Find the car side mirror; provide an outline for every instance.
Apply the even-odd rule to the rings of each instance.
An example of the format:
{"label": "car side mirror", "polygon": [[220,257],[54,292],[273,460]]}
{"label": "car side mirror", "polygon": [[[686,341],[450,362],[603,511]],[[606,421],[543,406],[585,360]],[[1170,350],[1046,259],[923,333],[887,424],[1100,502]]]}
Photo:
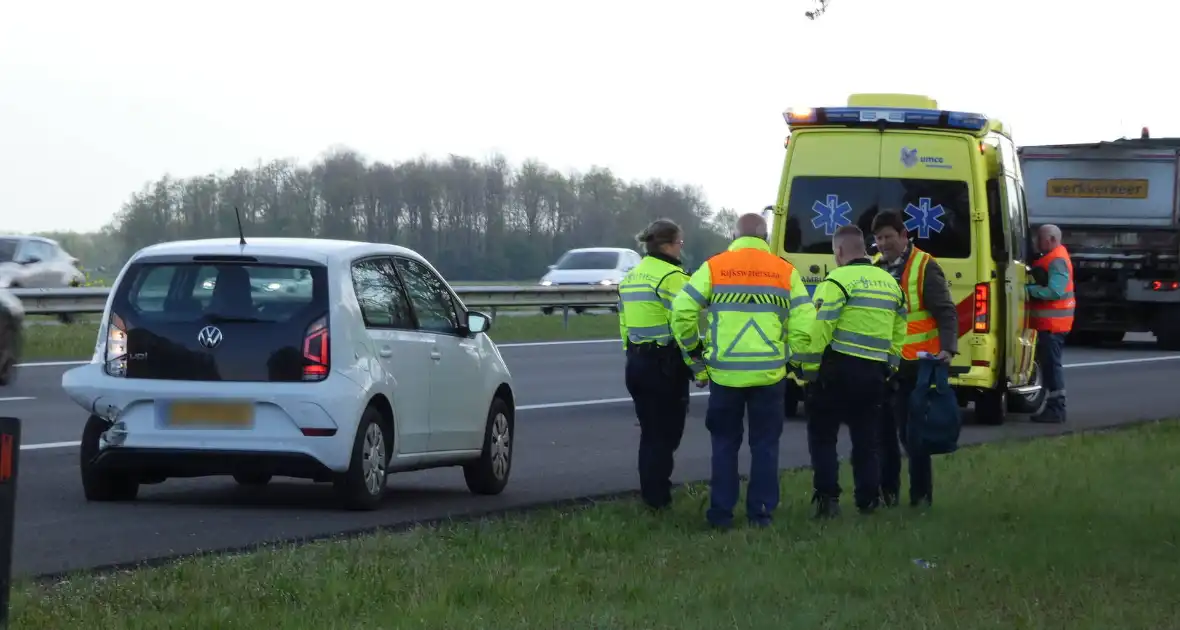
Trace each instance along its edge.
{"label": "car side mirror", "polygon": [[476,311],[468,311],[466,318],[466,328],[470,334],[486,333],[491,327],[492,321],[489,315]]}

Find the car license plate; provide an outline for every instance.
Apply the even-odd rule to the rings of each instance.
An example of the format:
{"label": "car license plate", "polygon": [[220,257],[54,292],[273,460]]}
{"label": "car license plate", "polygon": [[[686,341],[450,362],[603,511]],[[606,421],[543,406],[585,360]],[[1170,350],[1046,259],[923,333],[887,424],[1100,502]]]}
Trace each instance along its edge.
{"label": "car license plate", "polygon": [[170,405],[168,417],[168,424],[173,427],[194,428],[246,428],[252,425],[254,418],[254,409],[252,404],[246,403],[215,403],[193,402],[177,402]]}

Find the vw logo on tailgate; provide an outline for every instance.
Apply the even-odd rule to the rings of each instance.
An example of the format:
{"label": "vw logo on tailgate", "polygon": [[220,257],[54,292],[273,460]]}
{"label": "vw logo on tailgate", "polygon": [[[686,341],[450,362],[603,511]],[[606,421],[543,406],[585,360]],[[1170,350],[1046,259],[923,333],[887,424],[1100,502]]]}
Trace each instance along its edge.
{"label": "vw logo on tailgate", "polygon": [[203,346],[209,349],[214,349],[222,342],[223,336],[221,330],[214,326],[205,326],[198,334],[197,338],[199,343]]}

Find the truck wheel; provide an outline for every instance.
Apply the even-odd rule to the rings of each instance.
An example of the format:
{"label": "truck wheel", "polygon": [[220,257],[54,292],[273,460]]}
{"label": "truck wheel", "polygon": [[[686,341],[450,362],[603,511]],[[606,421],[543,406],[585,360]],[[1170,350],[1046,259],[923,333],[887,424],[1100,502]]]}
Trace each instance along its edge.
{"label": "truck wheel", "polygon": [[1157,345],[1162,349],[1171,351],[1180,350],[1180,307],[1173,306],[1160,311],[1152,331],[1157,340]]}
{"label": "truck wheel", "polygon": [[998,389],[984,390],[980,392],[975,400],[975,420],[980,424],[994,426],[1002,425],[1005,421],[1008,407],[1008,393],[1005,387]]}
{"label": "truck wheel", "polygon": [[1101,331],[1073,331],[1067,337],[1067,344],[1077,346],[1095,346],[1118,343],[1122,341],[1125,333],[1120,331]]}

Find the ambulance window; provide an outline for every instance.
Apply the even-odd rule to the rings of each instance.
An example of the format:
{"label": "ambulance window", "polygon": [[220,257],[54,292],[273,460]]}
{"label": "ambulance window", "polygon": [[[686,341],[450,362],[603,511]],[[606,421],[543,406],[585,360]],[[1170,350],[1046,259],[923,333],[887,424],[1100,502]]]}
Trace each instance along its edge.
{"label": "ambulance window", "polygon": [[986,186],[986,193],[988,205],[988,217],[992,257],[995,262],[1008,262],[1008,239],[1004,232],[1003,221],[1004,213],[1008,210],[1003,205],[1001,200],[999,179],[988,179]]}
{"label": "ambulance window", "polygon": [[857,225],[871,240],[871,223],[877,212],[878,178],[798,176],[791,180],[786,219],[783,237],[785,251],[789,253],[832,254],[831,239],[837,227],[851,223]]}
{"label": "ambulance window", "polygon": [[1022,210],[1023,202],[1023,192],[1013,177],[1004,176],[1004,181],[1007,189],[1009,221],[1011,226],[1010,243],[1010,248],[1013,260],[1022,261],[1027,260],[1027,232]]}
{"label": "ambulance window", "polygon": [[919,247],[937,258],[965,259],[971,257],[972,229],[969,186],[965,181],[908,179],[879,179],[879,206],[882,211],[891,210],[901,212],[912,240]]}
{"label": "ambulance window", "polygon": [[891,179],[860,177],[825,177],[799,176],[792,179],[787,211],[788,221],[784,236],[785,249],[789,253],[831,254],[831,235],[839,225],[855,224],[869,236],[872,221],[879,211],[895,211],[901,214],[915,243],[921,248],[936,257],[967,259],[971,254],[971,228],[969,187],[966,182],[949,180]]}

